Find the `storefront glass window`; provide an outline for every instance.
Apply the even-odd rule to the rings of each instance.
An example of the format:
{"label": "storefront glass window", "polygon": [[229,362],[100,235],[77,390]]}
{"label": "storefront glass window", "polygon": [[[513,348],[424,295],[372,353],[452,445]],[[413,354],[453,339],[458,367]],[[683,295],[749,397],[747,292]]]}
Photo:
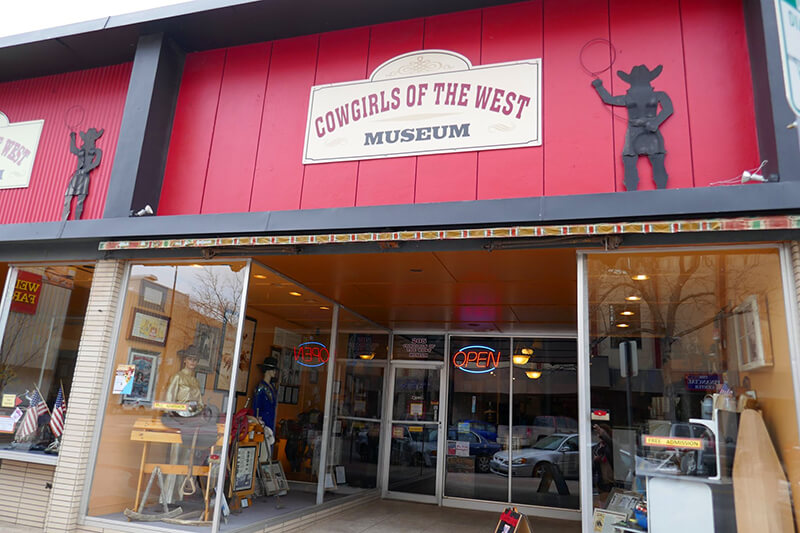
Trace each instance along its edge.
{"label": "storefront glass window", "polygon": [[[578,509],[579,505],[579,467],[577,387],[577,344],[575,339],[535,339],[514,337],[514,345],[512,396],[512,502],[521,504]],[[508,426],[500,425],[497,440],[507,444]],[[501,460],[494,463],[495,470],[507,472],[509,466]]]}
{"label": "storefront glass window", "polygon": [[507,502],[508,498],[508,478],[491,471],[491,463],[496,454],[508,448],[508,442],[503,443],[499,437],[499,426],[508,426],[510,378],[509,374],[510,356],[510,339],[485,337],[451,337],[447,363],[450,367],[445,474],[445,496]]}
{"label": "storefront glass window", "polygon": [[392,360],[437,361],[443,361],[445,348],[445,336],[441,335],[420,333],[420,334],[394,334]]}
{"label": "storefront glass window", "polygon": [[80,338],[83,328],[93,273],[93,265],[37,265],[13,268],[0,264],[0,279],[8,279],[0,316],[0,330],[2,337],[0,348],[0,395],[2,399],[0,410],[0,449],[21,451],[33,454],[57,454],[66,414]]}
{"label": "storefront glass window", "polygon": [[592,480],[595,517],[621,522],[630,519],[653,530],[736,531],[738,521],[748,521],[747,529],[759,527],[768,516],[779,531],[793,531],[799,498],[790,491],[800,480],[800,468],[796,459],[798,430],[779,251],[775,248],[587,255],[592,426]]}
{"label": "storefront glass window", "polygon": [[[244,261],[225,264],[133,264],[123,298],[119,334],[110,366],[112,370],[88,505],[88,515],[124,521],[156,517],[173,518],[192,512],[195,520],[211,520],[219,472],[220,458],[229,390],[248,396],[250,381],[258,378],[251,369],[257,321],[245,321],[239,364],[233,366],[246,270]],[[235,456],[233,482],[225,485],[230,504],[235,507],[238,495],[252,493],[256,486],[255,471],[259,456],[256,443],[239,443],[231,446],[231,458]]]}
{"label": "storefront glass window", "polygon": [[325,486],[327,500],[352,493],[359,490],[377,488],[377,469],[379,457],[382,413],[385,399],[383,393],[389,341],[389,333],[341,308],[339,313],[336,357],[332,385],[331,422]]}

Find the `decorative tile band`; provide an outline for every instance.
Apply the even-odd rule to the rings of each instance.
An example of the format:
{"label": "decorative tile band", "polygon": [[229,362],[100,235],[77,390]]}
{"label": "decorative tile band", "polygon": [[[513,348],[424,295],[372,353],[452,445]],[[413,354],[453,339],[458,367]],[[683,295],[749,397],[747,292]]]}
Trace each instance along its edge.
{"label": "decorative tile band", "polygon": [[104,251],[150,249],[169,249],[223,247],[262,247],[288,245],[302,245],[359,242],[428,241],[470,239],[504,238],[629,234],[650,234],[741,231],[780,229],[800,229],[800,216],[782,215],[753,218],[714,219],[648,222],[630,222],[562,225],[522,226],[475,229],[404,231],[390,232],[338,233],[325,234],[205,238],[128,241],[102,241],[98,249]]}

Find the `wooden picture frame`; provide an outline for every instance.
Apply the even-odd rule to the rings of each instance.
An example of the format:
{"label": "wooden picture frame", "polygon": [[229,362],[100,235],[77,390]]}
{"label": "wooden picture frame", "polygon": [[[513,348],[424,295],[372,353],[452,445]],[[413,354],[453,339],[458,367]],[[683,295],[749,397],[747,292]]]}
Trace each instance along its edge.
{"label": "wooden picture frame", "polygon": [[734,344],[737,353],[740,371],[748,371],[758,369],[763,367],[772,366],[771,353],[767,354],[765,351],[764,338],[762,334],[762,323],[759,311],[759,300],[757,295],[753,294],[744,299],[742,303],[734,308],[732,317],[733,325]]}
{"label": "wooden picture frame", "polygon": [[154,313],[138,308],[134,308],[131,316],[128,337],[129,340],[157,345],[162,347],[166,345],[166,341],[169,329],[170,317]]}
{"label": "wooden picture frame", "polygon": [[138,305],[139,307],[157,311],[164,312],[166,307],[166,302],[168,298],[169,290],[168,288],[146,279],[142,279],[140,285]]}
{"label": "wooden picture frame", "polygon": [[160,352],[147,351],[132,347],[129,349],[128,360],[128,364],[136,366],[134,377],[133,389],[131,394],[122,395],[121,400],[123,404],[143,405],[148,406],[152,405],[154,395],[155,385],[158,375],[158,368],[160,356]]}

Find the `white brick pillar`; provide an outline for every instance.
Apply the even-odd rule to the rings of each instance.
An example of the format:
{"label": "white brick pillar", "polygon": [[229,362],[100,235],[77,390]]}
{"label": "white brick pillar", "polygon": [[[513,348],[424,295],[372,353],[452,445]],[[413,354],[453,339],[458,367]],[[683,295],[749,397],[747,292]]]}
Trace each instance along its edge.
{"label": "white brick pillar", "polygon": [[96,263],[83,329],[81,336],[70,395],[68,399],[64,433],[55,473],[45,525],[45,532],[71,532],[76,530],[80,504],[89,465],[91,443],[95,433],[100,428],[97,414],[112,337],[114,323],[121,296],[125,262],[114,260],[101,260]]}

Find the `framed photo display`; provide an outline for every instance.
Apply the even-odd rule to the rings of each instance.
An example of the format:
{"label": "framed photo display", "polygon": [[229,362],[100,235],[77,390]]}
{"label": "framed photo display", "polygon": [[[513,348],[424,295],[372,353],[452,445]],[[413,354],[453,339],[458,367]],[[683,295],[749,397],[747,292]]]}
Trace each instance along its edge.
{"label": "framed photo display", "polygon": [[132,313],[128,338],[135,341],[144,342],[161,346],[165,346],[169,327],[170,319],[168,316],[161,315],[140,309],[134,308]]}
{"label": "framed photo display", "polygon": [[168,288],[146,279],[142,279],[140,288],[138,306],[156,311],[164,312],[166,307],[166,303],[168,296]]}
{"label": "framed photo display", "polygon": [[238,445],[235,461],[235,468],[232,492],[243,493],[252,493],[254,490],[254,483],[256,468],[257,444]]}
{"label": "framed photo display", "polygon": [[247,390],[252,359],[257,321],[247,316],[244,321],[240,354],[238,367],[234,370],[232,353],[235,345],[235,335],[231,335],[226,331],[221,357],[217,364],[218,370],[214,386],[215,390],[228,391],[232,379],[235,379],[235,392],[242,395],[247,394]]}
{"label": "framed photo display", "polygon": [[122,404],[151,405],[153,401],[154,387],[157,379],[159,359],[160,353],[156,352],[141,350],[136,348],[130,348],[128,358],[128,364],[135,367],[132,390],[130,394],[122,395]]}
{"label": "framed photo display", "polygon": [[216,355],[219,353],[222,334],[221,328],[211,326],[202,322],[198,322],[196,326],[194,338],[194,344],[196,348],[198,357],[198,362],[197,366],[198,370],[208,372],[215,366],[216,360]]}

